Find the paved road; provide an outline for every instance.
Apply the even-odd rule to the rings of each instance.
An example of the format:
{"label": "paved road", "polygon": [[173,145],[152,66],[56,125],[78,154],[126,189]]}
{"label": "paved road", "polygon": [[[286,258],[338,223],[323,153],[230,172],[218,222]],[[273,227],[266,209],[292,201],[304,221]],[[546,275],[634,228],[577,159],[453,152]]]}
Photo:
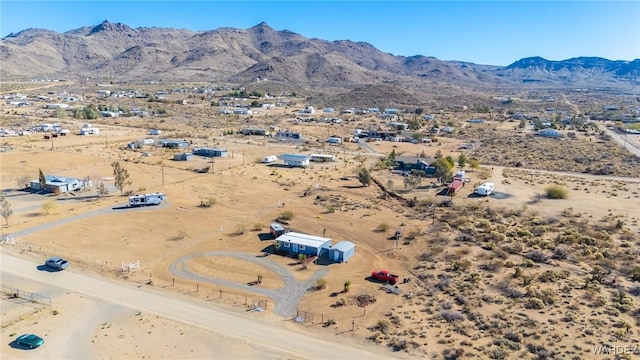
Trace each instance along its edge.
{"label": "paved road", "polygon": [[[173,275],[202,282],[206,282],[261,295],[266,296],[274,300],[276,304],[273,310],[275,314],[285,317],[289,317],[294,314],[299,302],[304,296],[313,284],[328,273],[328,267],[318,269],[310,278],[305,281],[297,281],[287,268],[267,258],[259,257],[249,254],[234,252],[222,252],[210,252],[195,254],[190,254],[179,259],[170,266],[170,271]],[[209,257],[212,256],[221,256],[232,257],[247,261],[268,269],[280,277],[284,282],[284,287],[277,289],[268,289],[257,286],[253,286],[223,279],[207,277],[191,272],[187,266],[187,261],[197,257]]]}
{"label": "paved road", "polygon": [[[49,283],[51,287],[66,289],[103,302],[99,309],[105,309],[114,304],[164,317],[165,318],[200,327],[243,342],[249,342],[254,349],[260,349],[266,354],[281,354],[280,358],[313,359],[325,359],[329,357],[336,359],[387,359],[392,358],[356,345],[342,343],[338,337],[323,338],[285,328],[281,322],[260,317],[262,313],[252,313],[248,316],[243,313],[237,313],[230,309],[217,306],[196,299],[174,298],[160,289],[152,287],[137,288],[133,284],[108,281],[72,271],[53,273],[37,270],[37,263],[10,255],[4,252],[0,252],[1,274],[14,274],[32,282]],[[70,353],[68,348],[65,353],[47,354],[47,358],[83,358],[81,354]],[[393,358],[404,357],[400,354],[394,354]],[[205,346],[215,346],[214,343]]]}

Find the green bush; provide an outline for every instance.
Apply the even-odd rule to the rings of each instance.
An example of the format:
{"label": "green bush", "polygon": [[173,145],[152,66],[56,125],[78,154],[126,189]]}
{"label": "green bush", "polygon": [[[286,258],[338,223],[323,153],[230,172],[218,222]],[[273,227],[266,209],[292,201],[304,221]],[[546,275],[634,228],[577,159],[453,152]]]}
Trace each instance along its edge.
{"label": "green bush", "polygon": [[568,196],[568,190],[558,185],[549,185],[545,190],[547,197],[551,199],[566,199]]}
{"label": "green bush", "polygon": [[280,220],[290,221],[291,220],[294,218],[294,215],[292,211],[288,210],[281,212],[278,218]]}
{"label": "green bush", "polygon": [[377,228],[376,229],[377,232],[386,232],[390,229],[390,225],[384,222],[380,224],[379,224]]}

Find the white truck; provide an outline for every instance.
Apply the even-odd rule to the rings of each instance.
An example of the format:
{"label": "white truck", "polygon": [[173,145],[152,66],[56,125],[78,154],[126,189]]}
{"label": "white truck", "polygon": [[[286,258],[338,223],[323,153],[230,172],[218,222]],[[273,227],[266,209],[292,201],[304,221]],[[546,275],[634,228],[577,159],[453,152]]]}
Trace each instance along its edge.
{"label": "white truck", "polygon": [[165,194],[158,192],[154,193],[141,195],[134,195],[129,197],[129,207],[137,207],[151,205],[158,205],[162,203],[162,201],[166,200],[167,198]]}

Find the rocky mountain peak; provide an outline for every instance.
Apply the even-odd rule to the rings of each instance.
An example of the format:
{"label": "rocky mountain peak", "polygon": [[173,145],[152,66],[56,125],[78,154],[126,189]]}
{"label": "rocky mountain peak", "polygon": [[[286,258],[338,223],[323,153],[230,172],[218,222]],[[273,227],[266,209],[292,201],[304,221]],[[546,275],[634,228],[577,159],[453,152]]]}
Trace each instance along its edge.
{"label": "rocky mountain peak", "polygon": [[93,34],[101,32],[129,32],[134,30],[127,25],[120,23],[112,23],[105,19],[102,23],[96,26],[91,29],[90,34]]}

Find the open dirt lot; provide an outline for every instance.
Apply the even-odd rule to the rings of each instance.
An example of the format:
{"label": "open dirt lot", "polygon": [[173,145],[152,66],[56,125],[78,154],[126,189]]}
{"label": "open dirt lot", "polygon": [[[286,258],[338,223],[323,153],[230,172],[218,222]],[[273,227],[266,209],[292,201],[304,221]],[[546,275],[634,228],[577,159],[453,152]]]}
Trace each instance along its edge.
{"label": "open dirt lot", "polygon": [[[485,165],[467,174],[472,180],[456,197],[438,195],[438,190],[423,185],[408,191],[403,186],[403,177],[384,170],[371,171],[376,181],[406,200],[395,199],[375,184],[362,187],[354,172],[361,166],[369,167],[393,150],[406,156],[435,156],[436,151],[457,156],[462,139],[443,138],[439,144],[368,142],[373,151],[351,143],[336,147],[315,143],[300,146],[268,142],[261,138],[215,136],[215,146],[229,149],[230,157],[182,162],[172,161],[172,151],[148,147],[149,156],[122,148],[126,143],[145,136],[146,129],[119,125],[101,125],[101,136],[70,136],[49,141],[38,136],[6,138],[11,150],[0,154],[2,188],[15,211],[3,231],[16,235],[16,246],[2,248],[36,259],[62,254],[76,267],[100,276],[155,287],[179,297],[222,298],[222,306],[265,305],[267,317],[304,320],[296,325],[319,336],[337,336],[352,341],[368,341],[380,344],[380,352],[392,356],[394,350],[419,357],[458,356],[513,358],[517,356],[589,357],[594,344],[638,344],[637,284],[631,280],[633,266],[637,266],[640,207],[640,180]],[[213,356],[212,350],[198,346],[209,336],[196,328],[124,310],[115,318],[99,319],[87,345],[97,357],[124,358],[204,358]],[[356,243],[356,254],[347,264],[311,265],[304,269],[296,260],[272,254],[274,241],[263,240],[271,222],[287,210],[294,215],[286,227],[296,231]],[[113,192],[99,197],[95,189],[73,195],[34,194],[22,190],[23,181],[37,179],[39,168],[49,174],[89,178],[96,185],[103,181]],[[163,192],[168,196],[167,204],[137,210],[124,208],[128,199],[114,189],[111,161],[117,161],[129,171],[132,184],[125,189],[138,193]],[[307,169],[268,166],[258,161],[268,154],[323,152],[336,153],[337,162],[311,164]],[[25,331],[48,334],[56,319],[48,307],[29,315],[20,314],[2,329],[4,343],[13,334]],[[373,269],[390,269],[411,281],[399,285],[400,295],[388,293],[367,277]],[[76,308],[90,316],[94,305],[72,293],[56,296],[54,308],[64,315]],[[496,183],[496,194],[485,199],[472,196],[474,185],[487,181]],[[282,299],[270,292],[285,288],[299,303],[282,308],[273,305]],[[568,191],[567,199],[547,200],[544,189],[555,183]],[[298,125],[298,129],[320,136],[328,132],[327,127]],[[398,242],[388,239],[396,229],[403,229],[405,237]],[[224,252],[245,254],[268,263],[228,256]],[[185,132],[186,125],[167,123],[176,134]],[[326,289],[310,290],[319,278],[326,280]],[[139,261],[140,268],[122,272],[122,266]],[[191,276],[177,276],[171,269],[188,269]],[[214,170],[203,174],[192,170],[211,165]],[[207,199],[214,199],[210,208],[198,206]],[[239,350],[231,344],[225,355]],[[252,284],[260,273],[263,284]],[[533,253],[542,252],[547,258],[541,260]],[[246,357],[265,358],[256,352]],[[3,314],[3,320],[17,315]],[[351,284],[345,293],[345,280]]]}

